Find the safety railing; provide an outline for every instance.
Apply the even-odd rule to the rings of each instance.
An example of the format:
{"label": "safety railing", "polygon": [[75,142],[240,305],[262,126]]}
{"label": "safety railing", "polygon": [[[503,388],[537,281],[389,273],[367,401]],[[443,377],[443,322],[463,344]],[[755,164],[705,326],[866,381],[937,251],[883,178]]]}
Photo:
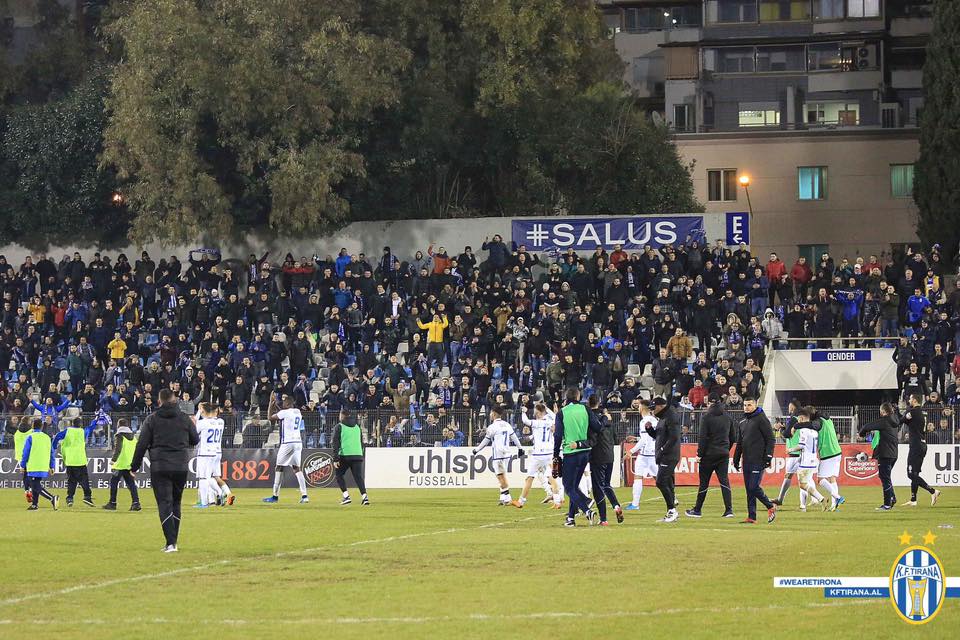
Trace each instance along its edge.
{"label": "safety railing", "polygon": [[[439,446],[476,446],[482,440],[490,419],[485,409],[448,408],[430,407],[402,411],[381,409],[350,411],[361,427],[366,445],[381,447]],[[279,443],[279,426],[257,411],[221,414],[225,424],[222,444],[224,448],[271,448]],[[65,426],[93,426],[86,446],[93,448],[111,448],[117,427],[122,424],[138,432],[147,414],[127,414],[113,413],[108,421],[96,422],[96,415],[76,414],[45,423],[44,430],[52,435]],[[879,407],[875,405],[817,406],[820,414],[831,418],[841,442],[858,442],[858,428],[880,419]],[[927,426],[927,442],[931,444],[960,444],[960,412],[953,406],[929,405],[922,408]],[[333,430],[339,421],[339,411],[304,411],[303,442],[310,447],[324,448],[331,445]],[[616,409],[609,412],[617,440],[640,434],[642,418],[638,410]],[[681,442],[697,443],[700,433],[700,424],[707,410],[676,408],[681,428]],[[31,423],[35,416],[0,414],[0,448],[13,448],[14,434],[22,424]],[[522,424],[519,407],[508,409],[504,418],[515,426],[521,442],[531,444],[530,429]],[[768,416],[775,429],[787,419],[782,416]],[[726,411],[738,422],[744,417],[741,409]],[[906,442],[906,429],[902,428],[901,439]]]}

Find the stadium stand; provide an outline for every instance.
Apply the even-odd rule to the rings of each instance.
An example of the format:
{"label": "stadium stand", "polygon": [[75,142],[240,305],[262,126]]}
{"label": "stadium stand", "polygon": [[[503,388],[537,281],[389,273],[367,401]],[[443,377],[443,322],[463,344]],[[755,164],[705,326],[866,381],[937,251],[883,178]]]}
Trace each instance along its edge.
{"label": "stadium stand", "polygon": [[[467,445],[485,424],[485,412],[493,402],[515,413],[538,397],[555,398],[569,385],[598,395],[624,435],[636,433],[638,400],[656,395],[672,396],[685,415],[684,438],[692,438],[707,393],[719,392],[728,408],[738,410],[743,396],[760,394],[767,349],[803,347],[834,337],[884,336],[895,346],[902,392],[922,391],[936,415],[936,441],[959,441],[953,408],[960,400],[954,380],[960,369],[955,347],[960,326],[960,291],[946,292],[944,267],[936,247],[928,259],[912,251],[881,263],[876,257],[836,260],[825,253],[816,266],[799,259],[790,269],[773,254],[765,264],[746,249],[690,243],[633,253],[598,250],[587,258],[570,251],[546,259],[495,237],[482,243],[480,256],[467,246],[458,254],[433,245],[411,256],[396,256],[388,246],[375,258],[340,250],[336,256],[286,257],[277,265],[267,256],[223,260],[217,249],[195,249],[183,263],[175,256],[155,261],[145,252],[132,265],[125,255],[64,256],[58,263],[43,254],[14,268],[0,255],[0,357],[3,446],[9,447],[22,415],[41,415],[52,431],[60,419],[98,423],[91,445],[109,446],[112,422],[120,415],[130,416],[133,427],[154,408],[160,388],[173,388],[188,413],[202,400],[221,405],[228,427],[225,446],[268,447],[277,437],[265,415],[270,392],[290,394],[307,418],[307,445],[324,447],[341,408],[357,411],[372,446]],[[919,378],[909,376],[911,362],[918,366]]]}

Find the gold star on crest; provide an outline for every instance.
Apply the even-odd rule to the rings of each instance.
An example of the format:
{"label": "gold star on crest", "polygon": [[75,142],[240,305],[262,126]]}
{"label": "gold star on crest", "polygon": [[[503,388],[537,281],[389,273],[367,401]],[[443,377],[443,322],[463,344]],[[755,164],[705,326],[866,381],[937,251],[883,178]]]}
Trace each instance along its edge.
{"label": "gold star on crest", "polygon": [[937,537],[937,536],[933,534],[929,529],[928,532],[923,537],[923,542],[925,546],[933,546]]}
{"label": "gold star on crest", "polygon": [[900,544],[907,546],[911,544],[912,540],[912,536],[905,530],[902,535],[898,536]]}

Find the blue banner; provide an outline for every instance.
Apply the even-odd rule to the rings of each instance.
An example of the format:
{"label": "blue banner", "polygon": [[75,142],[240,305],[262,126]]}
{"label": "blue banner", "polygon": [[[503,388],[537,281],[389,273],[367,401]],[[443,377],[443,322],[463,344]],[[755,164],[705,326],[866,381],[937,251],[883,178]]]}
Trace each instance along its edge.
{"label": "blue banner", "polygon": [[871,361],[872,352],[869,350],[815,350],[811,352],[811,362],[854,362]]}
{"label": "blue banner", "polygon": [[726,212],[726,244],[733,246],[741,243],[750,244],[749,214],[747,212]]}
{"label": "blue banner", "polygon": [[637,216],[616,218],[515,218],[512,223],[512,240],[518,245],[525,245],[528,250],[539,252],[554,250],[563,251],[569,248],[579,251],[591,251],[599,247],[610,249],[619,244],[626,250],[638,250],[649,244],[655,248],[682,243],[689,237],[702,243],[705,237],[703,216],[670,217],[652,216]]}

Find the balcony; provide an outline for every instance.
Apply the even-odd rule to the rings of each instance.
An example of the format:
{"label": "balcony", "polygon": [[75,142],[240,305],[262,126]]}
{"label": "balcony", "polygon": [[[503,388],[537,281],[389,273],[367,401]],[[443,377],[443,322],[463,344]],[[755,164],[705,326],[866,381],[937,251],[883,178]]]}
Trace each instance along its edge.
{"label": "balcony", "polygon": [[932,18],[928,17],[910,17],[906,18],[895,18],[891,20],[890,27],[890,33],[892,37],[926,36],[930,34],[932,29]]}
{"label": "balcony", "polygon": [[921,69],[895,69],[891,71],[891,86],[895,89],[921,89],[923,74]]}
{"label": "balcony", "polygon": [[871,90],[878,89],[882,83],[882,72],[877,70],[869,71],[854,71],[810,73],[808,77],[808,92],[812,93],[860,90]]}

